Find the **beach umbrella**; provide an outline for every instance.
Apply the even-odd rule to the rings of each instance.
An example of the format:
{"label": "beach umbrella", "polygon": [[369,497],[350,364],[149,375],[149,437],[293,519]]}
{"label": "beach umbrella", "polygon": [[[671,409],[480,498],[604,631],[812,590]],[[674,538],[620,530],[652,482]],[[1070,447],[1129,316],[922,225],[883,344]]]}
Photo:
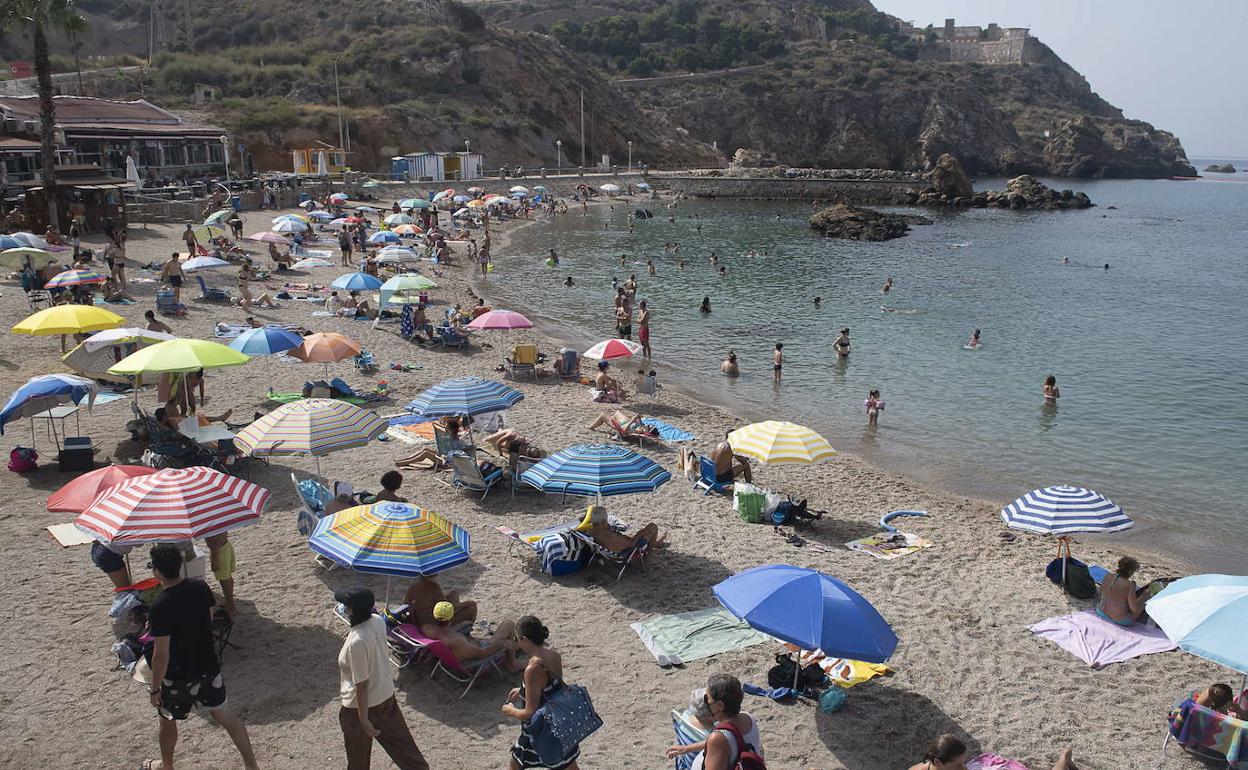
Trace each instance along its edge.
{"label": "beach umbrella", "polygon": [[427,209],[433,206],[432,202],[424,199],[414,198],[400,201],[400,207],[407,210],[416,209]]}
{"label": "beach umbrella", "polygon": [[0,248],[5,250],[28,246],[24,242],[11,235],[0,235]]}
{"label": "beach umbrella", "polygon": [[827,657],[883,663],[892,655],[898,643],[897,636],[871,603],[843,582],[814,570],[781,564],[769,564],[745,570],[715,585],[712,590],[716,598],[734,615],[758,630],[805,650],[822,651]]}
{"label": "beach umbrella", "polygon": [[409,577],[432,575],[466,562],[470,552],[470,536],[468,531],[436,513],[411,504],[385,501],[346,509],[322,518],[309,539],[310,548],[342,566],[359,572]]}
{"label": "beach umbrella", "polygon": [[671,474],[649,458],[625,447],[607,444],[587,444],[573,446],[555,453],[533,465],[522,473],[521,480],[544,492],[600,497],[653,491],[671,479]]}
{"label": "beach umbrella", "polygon": [[385,243],[400,243],[400,236],[393,232],[385,230],[379,230],[368,237],[367,242],[373,245],[377,245]]}
{"label": "beach umbrella", "polygon": [[637,185],[638,189],[645,191],[649,191],[651,189],[651,185],[644,182],[642,182]]}
{"label": "beach umbrella", "polygon": [[110,374],[125,375],[138,375],[146,373],[183,373],[245,364],[249,360],[248,356],[222,344],[207,340],[179,338],[162,342],[141,349],[123,359],[108,370]]}
{"label": "beach umbrella", "polygon": [[536,185],[531,188],[533,192],[544,193],[548,192],[548,188],[543,185]]}
{"label": "beach umbrella", "polygon": [[284,244],[289,244],[290,240],[277,233],[268,231],[251,234],[245,237],[250,240],[262,242]]}
{"label": "beach umbrella", "polygon": [[111,329],[100,331],[93,334],[85,340],[84,345],[87,351],[93,352],[110,346],[130,344],[138,342],[153,344],[169,340],[177,339],[176,335],[134,327]]}
{"label": "beach umbrella", "polygon": [[50,261],[55,261],[56,257],[52,253],[40,248],[24,246],[7,248],[0,252],[0,267],[19,270],[28,262],[32,264],[46,264]]}
{"label": "beach umbrella", "polygon": [[363,272],[355,272],[340,276],[331,283],[332,288],[350,290],[372,290],[377,289],[383,284],[379,278]]}
{"label": "beach umbrella", "polygon": [[325,374],[328,375],[328,367],[329,363],[343,360],[359,354],[361,350],[361,344],[342,334],[331,332],[323,332],[310,335],[304,338],[301,345],[287,351],[288,354],[305,362],[319,362],[324,364]]}
{"label": "beach umbrella", "polygon": [[730,432],[727,439],[734,452],[754,459],[765,465],[794,464],[811,464],[824,461],[837,454],[826,439],[811,429],[790,422],[766,421],[748,425]]}
{"label": "beach umbrella", "polygon": [[380,264],[391,264],[419,260],[420,256],[413,250],[409,248],[397,246],[383,248],[374,260]]}
{"label": "beach umbrella", "polygon": [[1002,509],[1001,515],[1008,527],[1046,534],[1062,535],[1077,532],[1118,532],[1134,525],[1118,505],[1094,491],[1068,485],[1061,485],[1035,490],[1024,495]]}
{"label": "beach umbrella", "polygon": [[584,357],[597,360],[611,360],[630,357],[641,352],[643,346],[630,340],[618,339],[609,339],[596,344],[583,353]]}
{"label": "beach umbrella", "polygon": [[276,217],[271,220],[271,224],[277,224],[283,221],[294,221],[307,224],[309,220],[305,215],[291,214],[283,214]]}
{"label": "beach umbrella", "polygon": [[0,411],[0,435],[3,435],[5,425],[14,420],[31,416],[70,402],[80,404],[85,398],[90,408],[98,391],[98,386],[94,381],[80,376],[67,374],[47,374],[33,377],[15,391]]}
{"label": "beach umbrella", "polygon": [[335,265],[332,261],[321,258],[306,258],[293,263],[289,268],[293,270],[306,270],[315,268],[330,267]]}
{"label": "beach umbrella", "polygon": [[284,328],[266,325],[258,328],[248,329],[228,343],[228,347],[249,356],[270,355],[286,351],[302,344],[304,338],[297,334]]}
{"label": "beach umbrella", "polygon": [[375,180],[371,179],[362,184],[361,187],[367,189],[373,189],[377,188],[381,186],[379,182]]}
{"label": "beach umbrella", "polygon": [[468,324],[468,328],[477,330],[498,329],[506,330],[532,328],[534,323],[522,315],[513,311],[498,309],[488,311],[480,315]]}
{"label": "beach umbrella", "polygon": [[307,224],[297,220],[291,219],[284,219],[274,224],[270,229],[273,233],[301,233],[309,229]]}
{"label": "beach umbrella", "polygon": [[452,188],[448,188],[433,195],[431,200],[435,202],[439,201],[445,198],[454,196],[456,191]]}
{"label": "beach umbrella", "polygon": [[418,291],[436,287],[433,281],[417,273],[404,273],[392,277],[379,287],[379,305],[386,305],[395,293],[409,291]]}
{"label": "beach umbrella", "polygon": [[313,212],[316,208],[317,204],[315,200],[309,199],[296,204],[301,208],[302,208],[306,211]]}
{"label": "beach umbrella", "polygon": [[80,475],[60,488],[49,497],[46,504],[47,510],[53,512],[80,513],[84,510],[103,492],[131,478],[153,474],[160,469],[145,466],[127,465],[111,465]]}
{"label": "beach umbrella", "polygon": [[474,415],[505,410],[524,399],[523,393],[501,382],[473,376],[466,376],[446,380],[431,386],[405,405],[405,409],[420,416],[431,417]]}
{"label": "beach umbrella", "polygon": [[518,193],[521,194],[526,195],[530,192],[527,187],[520,185],[516,185],[509,188],[509,192],[514,194]]}
{"label": "beach umbrella", "polygon": [[452,199],[452,201],[458,204],[462,204],[468,202],[466,201],[472,200],[470,196],[459,194],[461,195],[455,195]]}
{"label": "beach umbrella", "polygon": [[189,259],[182,263],[182,270],[189,272],[194,272],[198,270],[218,268],[231,266],[228,261],[212,256],[200,256]]}
{"label": "beach umbrella", "polygon": [[496,198],[491,198],[486,201],[486,206],[506,205],[510,202],[508,198],[500,197],[494,197]]}
{"label": "beach umbrella", "polygon": [[378,213],[382,210],[372,206],[366,205],[359,205],[353,208],[355,211],[370,214]]}
{"label": "beach umbrella", "polygon": [[208,537],[240,527],[257,520],[269,500],[270,493],[267,489],[233,476],[202,466],[181,469],[169,468],[121,482],[105,490],[83,510],[74,523],[78,528],[101,542],[133,544],[152,542],[174,542]]}
{"label": "beach umbrella", "polygon": [[12,327],[14,333],[40,336],[72,334],[116,328],[122,325],[126,319],[105,309],[88,305],[70,304],[48,308],[35,313]]}
{"label": "beach umbrella", "polygon": [[482,208],[487,205],[485,201],[481,200],[473,200],[466,203],[467,207],[474,208]]}
{"label": "beach umbrella", "polygon": [[452,217],[462,217],[470,215],[472,212],[470,208],[464,207],[458,209],[452,213]]}
{"label": "beach umbrella", "polygon": [[1171,583],[1147,602],[1148,616],[1183,650],[1248,675],[1248,646],[1244,642],[1244,629],[1248,627],[1248,577],[1216,574],[1207,574],[1181,578]]}
{"label": "beach umbrella", "polygon": [[44,289],[66,288],[79,285],[96,285],[104,283],[105,277],[94,270],[88,269],[70,270],[59,273],[51,278],[45,285]]}
{"label": "beach umbrella", "polygon": [[225,235],[226,232],[224,228],[216,224],[205,224],[192,228],[192,232],[195,236],[198,242],[205,243],[210,241],[215,238]]}
{"label": "beach umbrella", "polygon": [[328,223],[329,227],[334,228],[339,228],[352,223],[348,221],[349,217],[340,217],[335,219],[334,219]]}
{"label": "beach umbrella", "polygon": [[45,239],[41,236],[27,231],[21,231],[4,237],[12,238],[17,241],[19,246],[26,246],[41,249],[49,249],[49,245]]}
{"label": "beach umbrella", "polygon": [[343,224],[366,224],[366,222],[363,218],[352,215],[333,221],[336,223]]}
{"label": "beach umbrella", "polygon": [[619,193],[621,189],[618,185],[609,183],[608,184],[604,184],[599,187],[600,190],[609,194]]}
{"label": "beach umbrella", "polygon": [[242,429],[235,435],[235,444],[242,452],[255,456],[311,456],[317,459],[317,474],[320,475],[319,457],[337,451],[365,446],[388,428],[388,422],[374,412],[337,399],[312,398],[296,401],[280,406]]}
{"label": "beach umbrella", "polygon": [[325,222],[334,220],[335,216],[328,212],[321,210],[313,210],[308,213],[308,219],[312,221],[321,222]]}
{"label": "beach umbrella", "polygon": [[415,236],[423,233],[423,231],[420,227],[413,224],[400,224],[392,228],[391,232],[400,236]]}
{"label": "beach umbrella", "polygon": [[466,192],[472,195],[478,195],[484,192],[483,188],[479,186],[475,186],[467,188]]}
{"label": "beach umbrella", "polygon": [[348,201],[348,196],[344,193],[335,193],[330,195],[328,200],[334,204],[340,204],[344,203]]}
{"label": "beach umbrella", "polygon": [[413,224],[416,220],[408,215],[400,213],[396,213],[388,216],[383,220],[386,224],[391,226],[407,224]]}

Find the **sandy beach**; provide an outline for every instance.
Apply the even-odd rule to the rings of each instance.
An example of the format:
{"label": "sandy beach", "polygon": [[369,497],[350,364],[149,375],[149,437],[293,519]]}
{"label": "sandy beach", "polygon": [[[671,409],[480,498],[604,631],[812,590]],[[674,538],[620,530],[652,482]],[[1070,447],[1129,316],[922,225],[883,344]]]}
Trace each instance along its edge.
{"label": "sandy beach", "polygon": [[[676,472],[676,449],[649,445],[642,451],[672,471],[674,479],[655,493],[608,498],[607,509],[636,528],[654,520],[669,543],[619,580],[602,566],[557,579],[545,575],[494,529],[502,524],[522,531],[567,521],[583,512],[584,500],[497,488],[485,498],[440,484],[429,471],[406,471],[401,494],[470,530],[472,560],[437,577],[479,603],[481,618],[492,622],[534,613],[551,629],[550,644],[564,655],[567,679],[586,685],[606,726],[582,745],[581,768],[663,768],[673,736],[669,717],[711,673],[726,672],[763,686],[777,645],[767,644],[660,669],[628,624],[667,614],[718,606],[710,587],[739,570],[770,562],[812,567],[840,578],[873,602],[901,638],[888,676],[851,688],[845,710],[828,716],[809,700],[783,704],[748,696],[744,707],[757,718],[769,766],[778,770],[905,768],[920,760],[927,741],[946,731],[963,737],[974,753],[989,750],[1046,770],[1067,745],[1081,768],[1151,767],[1158,761],[1168,708],[1183,695],[1231,675],[1212,663],[1179,651],[1141,657],[1097,671],[1026,629],[1036,621],[1090,606],[1070,600],[1042,574],[1057,547],[1051,538],[1020,533],[1013,543],[1001,539],[1000,501],[973,500],[926,488],[843,455],[815,467],[755,468],[755,482],[829,512],[796,548],[766,526],[743,523],[726,496],[704,496]],[[62,549],[43,528],[73,518],[45,511],[45,498],[73,476],[56,471],[55,452],[39,425],[40,470],[7,477],[0,493],[0,594],[6,607],[0,668],[0,767],[130,769],[157,755],[155,715],[142,686],[118,669],[107,611],[112,587],[81,545]],[[231,535],[239,557],[236,587],[240,612],[224,662],[230,705],[244,718],[263,768],[326,768],[343,766],[336,657],[347,627],[333,615],[332,590],[360,582],[385,596],[386,578],[318,567],[295,525],[298,504],[289,473],[312,474],[313,460],[280,458],[254,468],[251,479],[272,490],[272,503],[260,521]],[[424,388],[454,375],[503,376],[495,370],[514,343],[533,342],[551,358],[559,345],[535,332],[476,333],[470,350],[426,349],[399,339],[398,325],[313,316],[312,303],[284,301],[278,310],[255,310],[258,320],[346,333],[375,354],[383,369],[371,377],[357,374],[348,360],[329,371],[360,388],[388,380],[392,399],[376,409],[391,416]],[[418,744],[433,768],[504,768],[520,726],[498,712],[518,677],[484,679],[465,697],[423,668],[399,673],[399,701]],[[574,443],[610,440],[586,426],[608,407],[591,402],[586,387],[550,377],[513,381],[526,398],[506,415],[508,424],[551,453]],[[234,409],[233,421],[273,406],[264,399],[267,373],[281,391],[322,376],[322,366],[263,361],[207,373],[208,414]],[[671,387],[632,406],[697,435],[692,448],[705,455],[740,418]],[[177,247],[178,226],[130,228],[131,289],[139,304],[109,307],[137,327],[153,304],[156,276],[137,265],[161,260]],[[933,541],[935,547],[892,561],[880,561],[844,548],[844,542],[877,532],[880,515],[899,508],[929,511],[901,527]],[[57,338],[6,335],[0,355],[0,390],[9,394],[32,375],[63,371]],[[375,491],[378,477],[413,446],[393,440],[321,458],[323,475]],[[178,748],[178,768],[241,767],[224,732],[201,714],[184,723]],[[1076,543],[1078,558],[1109,566],[1128,553],[1141,559],[1140,580],[1188,574],[1186,565],[1100,539]],[[197,300],[193,279],[183,292],[189,315],[165,320],[179,336],[210,338],[216,321],[244,322],[242,309]],[[100,463],[107,463],[130,415],[127,399],[82,410],[82,434],[93,437]],[[469,269],[461,259],[438,280],[431,316],[456,303],[471,306]],[[21,289],[9,280],[0,301],[7,327],[29,314]],[[518,224],[504,223],[495,239],[496,270],[483,284],[508,281],[507,232]],[[28,425],[20,420],[6,431],[5,450],[31,441]],[[331,266],[289,278],[327,285],[343,269]],[[234,288],[234,269],[202,272],[210,285]],[[1165,767],[1202,767],[1171,747]],[[278,212],[244,212],[251,233]],[[136,548],[130,568],[142,576],[147,554]],[[158,406],[150,388],[139,397],[146,410]],[[414,372],[390,371],[389,362],[420,365]],[[399,597],[404,583],[392,579],[388,595]],[[378,748],[373,767],[392,766]]]}

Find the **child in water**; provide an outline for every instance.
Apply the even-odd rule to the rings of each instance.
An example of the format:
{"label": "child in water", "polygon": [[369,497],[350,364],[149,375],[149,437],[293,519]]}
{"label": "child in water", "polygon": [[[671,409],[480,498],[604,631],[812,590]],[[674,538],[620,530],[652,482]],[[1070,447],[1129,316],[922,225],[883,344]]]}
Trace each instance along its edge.
{"label": "child in water", "polygon": [[876,426],[879,412],[885,408],[885,404],[884,400],[880,398],[880,391],[877,389],[872,389],[864,403],[868,419],[869,426]]}

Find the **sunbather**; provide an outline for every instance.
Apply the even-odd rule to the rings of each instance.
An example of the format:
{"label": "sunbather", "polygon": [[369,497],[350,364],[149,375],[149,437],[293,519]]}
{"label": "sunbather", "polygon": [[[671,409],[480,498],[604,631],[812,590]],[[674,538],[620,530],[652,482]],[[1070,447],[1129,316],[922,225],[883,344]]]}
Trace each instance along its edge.
{"label": "sunbather", "polygon": [[1228,685],[1223,683],[1216,683],[1198,693],[1193,699],[1197,704],[1218,712],[1243,720],[1248,719],[1248,711],[1235,702],[1233,689]]}
{"label": "sunbather", "polygon": [[402,484],[403,478],[401,474],[397,471],[389,471],[381,476],[380,482],[382,486],[382,491],[376,494],[374,498],[376,502],[389,501],[403,503],[407,502],[406,499],[398,495],[398,491]]}
{"label": "sunbather", "polygon": [[711,451],[710,458],[715,463],[716,481],[722,484],[730,483],[738,476],[743,476],[747,483],[752,482],[752,476],[750,467],[747,457],[735,454],[727,438],[728,432],[726,432],[724,440]]}
{"label": "sunbather", "polygon": [[731,724],[751,748],[761,756],[763,752],[757,724],[750,714],[741,710],[744,693],[738,678],[725,674],[718,674],[710,676],[703,699],[714,722],[709,736],[705,741],[684,745],[673,745],[666,750],[667,759],[673,759],[684,754],[699,754],[692,767],[696,770],[729,770],[738,766],[737,760],[744,749],[730,732],[720,725]]}
{"label": "sunbather", "polygon": [[434,609],[439,603],[446,602],[452,604],[453,614],[450,622],[452,629],[475,622],[477,615],[477,602],[468,600],[462,600],[457,590],[445,592],[435,580],[429,577],[422,577],[410,585],[404,596],[404,602],[408,607],[408,619],[419,627],[435,622]]}
{"label": "sunbather", "polygon": [[507,665],[510,670],[516,671],[515,652],[515,643],[512,638],[515,630],[515,622],[508,620],[502,621],[488,640],[475,640],[454,629],[454,606],[449,602],[440,602],[433,607],[433,621],[420,626],[422,632],[429,638],[443,642],[461,663],[465,663],[490,657],[500,651],[505,651]]}
{"label": "sunbather", "polygon": [[590,506],[589,514],[590,520],[589,534],[597,544],[615,553],[623,553],[635,547],[640,540],[645,539],[651,547],[659,544],[664,539],[660,536],[657,524],[652,522],[648,524],[632,536],[621,534],[610,526],[606,510],[603,506]]}
{"label": "sunbather", "polygon": [[324,515],[329,515],[358,505],[354,497],[354,493],[353,486],[348,482],[335,482],[334,489],[335,496],[325,505]]}
{"label": "sunbather", "polygon": [[[944,734],[933,740],[929,745],[923,762],[911,766],[908,770],[964,770],[966,761],[970,758],[965,744],[954,735]],[[1079,770],[1072,760],[1072,749],[1066,748],[1060,754],[1058,759],[1051,770]]]}
{"label": "sunbather", "polygon": [[1147,598],[1139,595],[1136,585],[1131,578],[1139,568],[1139,563],[1133,557],[1125,556],[1120,559],[1116,570],[1105,578],[1101,586],[1101,600],[1096,609],[1097,615],[1120,626],[1131,626],[1144,611]]}
{"label": "sunbather", "polygon": [[608,399],[613,399],[617,402],[626,400],[627,394],[622,387],[619,381],[607,374],[609,363],[605,361],[600,361],[598,365],[599,372],[595,379],[595,385],[597,389],[603,392]]}

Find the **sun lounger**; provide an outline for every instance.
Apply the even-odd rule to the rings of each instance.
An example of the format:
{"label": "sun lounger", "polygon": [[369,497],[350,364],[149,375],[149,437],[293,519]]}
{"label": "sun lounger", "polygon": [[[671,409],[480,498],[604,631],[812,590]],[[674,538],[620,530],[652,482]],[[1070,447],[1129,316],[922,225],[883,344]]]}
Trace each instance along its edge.
{"label": "sun lounger", "polygon": [[[1187,697],[1176,704],[1168,716],[1168,731],[1163,743],[1161,762],[1165,760],[1167,747],[1172,739],[1185,750],[1201,758],[1218,762],[1225,761],[1232,770],[1242,770],[1248,767],[1248,722],[1227,715],[1197,704],[1192,697]],[[1236,700],[1240,705],[1248,704],[1248,690],[1244,690]]]}
{"label": "sun lounger", "polygon": [[505,358],[505,366],[507,373],[515,377],[522,373],[530,373],[536,382],[537,378],[537,346],[532,344],[523,344],[514,346],[511,356]]}
{"label": "sun lounger", "polygon": [[560,354],[560,358],[556,365],[556,370],[560,378],[565,380],[580,379],[580,358],[579,354],[576,350],[568,349],[564,349]]}
{"label": "sun lounger", "polygon": [[[466,687],[458,698],[463,698],[482,675],[489,672],[504,673],[500,665],[506,653],[501,650],[484,659],[466,662],[459,661],[443,641],[426,638],[418,627],[411,623],[400,623],[388,629],[388,639],[395,662],[401,668],[419,660],[426,655],[432,655],[436,662],[430,674],[430,680],[440,671]],[[404,662],[400,665],[396,652],[403,656]]]}
{"label": "sun lounger", "polygon": [[301,505],[297,518],[297,527],[299,532],[306,537],[311,535],[317,524],[324,515],[325,506],[333,496],[332,492],[318,480],[313,478],[300,479],[292,472],[290,476]]}
{"label": "sun lounger", "polygon": [[695,483],[695,489],[700,489],[704,491],[704,495],[714,492],[723,494],[727,492],[727,488],[731,485],[731,482],[718,482],[714,462],[704,456],[699,456],[699,478]]}
{"label": "sun lounger", "polygon": [[639,539],[633,547],[623,552],[614,552],[600,545],[587,532],[574,531],[573,535],[583,540],[591,552],[590,564],[595,561],[604,562],[609,562],[620,565],[616,580],[620,580],[630,564],[635,561],[644,572],[644,558],[649,548],[649,542],[644,538]]}
{"label": "sun lounger", "polygon": [[202,276],[196,275],[195,277],[200,287],[201,292],[200,299],[207,301],[225,301],[227,302],[231,300],[231,296],[228,290],[217,288],[209,287]]}
{"label": "sun lounger", "polygon": [[627,427],[632,421],[631,416],[617,410],[608,424],[613,433],[613,437],[626,442],[636,442],[644,447],[646,439],[656,443],[662,443],[659,437],[657,429],[647,427],[641,430]]}
{"label": "sun lounger", "polygon": [[436,326],[434,330],[438,338],[438,342],[445,347],[463,348],[469,346],[469,340],[466,335],[458,334],[450,326]]}
{"label": "sun lounger", "polygon": [[447,458],[453,472],[452,485],[458,488],[463,488],[481,492],[483,500],[492,487],[503,479],[503,469],[496,467],[492,467],[486,470],[472,457],[462,451],[453,451]]}

